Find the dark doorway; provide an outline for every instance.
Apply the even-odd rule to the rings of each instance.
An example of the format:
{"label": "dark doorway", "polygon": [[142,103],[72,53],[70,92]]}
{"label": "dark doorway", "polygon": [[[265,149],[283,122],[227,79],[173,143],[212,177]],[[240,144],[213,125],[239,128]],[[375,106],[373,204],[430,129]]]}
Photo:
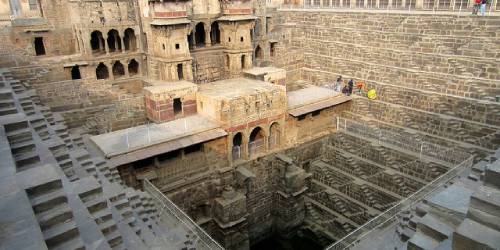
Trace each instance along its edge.
{"label": "dark doorway", "polygon": [[135,51],[137,48],[137,43],[135,33],[133,29],[131,28],[127,28],[124,33],[124,42],[125,50],[130,50]]}
{"label": "dark doorway", "polygon": [[182,80],[184,79],[183,70],[183,65],[181,64],[177,64],[177,68],[178,80]]}
{"label": "dark doorway", "polygon": [[137,75],[139,71],[139,66],[138,62],[134,59],[133,59],[129,62],[128,67],[129,74],[130,76]]}
{"label": "dark doorway", "polygon": [[236,160],[242,158],[242,147],[241,149],[242,141],[242,134],[243,133],[239,132],[233,137],[232,156],[233,160]]}
{"label": "dark doorway", "polygon": [[113,69],[113,74],[115,78],[118,78],[125,75],[125,72],[123,64],[122,65],[120,61],[116,61],[113,66],[112,71]]}
{"label": "dark doorway", "polygon": [[73,66],[71,70],[71,76],[73,80],[80,79],[81,79],[81,75],[80,73],[79,66]]}
{"label": "dark doorway", "polygon": [[40,55],[44,55],[46,54],[43,39],[43,37],[35,37],[34,43],[36,55],[38,56]]}
{"label": "dark doorway", "polygon": [[107,44],[108,43],[109,52],[114,52],[118,50],[121,50],[121,42],[119,34],[117,30],[113,29],[108,32]]}
{"label": "dark doorway", "polygon": [[213,22],[211,26],[211,41],[212,45],[219,44],[220,44],[220,32],[218,24],[218,22]]}
{"label": "dark doorway", "polygon": [[242,55],[241,58],[241,68],[244,69],[245,69],[245,55]]}
{"label": "dark doorway", "polygon": [[200,22],[200,23],[197,24],[195,28],[195,42],[197,47],[201,47],[205,45],[205,33],[204,24]]}
{"label": "dark doorway", "polygon": [[275,53],[275,47],[276,43],[270,43],[270,57],[274,57]]}
{"label": "dark doorway", "polygon": [[233,146],[241,146],[242,144],[242,135],[239,131],[233,138]]}
{"label": "dark doorway", "polygon": [[99,31],[93,31],[91,34],[91,41],[90,39],[91,47],[92,51],[95,52],[103,51],[104,49],[104,39],[101,32]]}
{"label": "dark doorway", "polygon": [[182,103],[180,98],[174,98],[173,103],[174,115],[176,116],[182,113]]}
{"label": "dark doorway", "polygon": [[193,39],[193,33],[191,32],[187,37],[189,49],[193,49],[194,48]]}
{"label": "dark doorway", "polygon": [[255,58],[257,59],[261,59],[263,58],[262,51],[261,47],[258,45],[257,44],[255,51]]}
{"label": "dark doorway", "polygon": [[101,63],[97,66],[96,71],[96,77],[98,80],[101,79],[108,79],[109,77],[109,72],[107,66],[102,63]]}

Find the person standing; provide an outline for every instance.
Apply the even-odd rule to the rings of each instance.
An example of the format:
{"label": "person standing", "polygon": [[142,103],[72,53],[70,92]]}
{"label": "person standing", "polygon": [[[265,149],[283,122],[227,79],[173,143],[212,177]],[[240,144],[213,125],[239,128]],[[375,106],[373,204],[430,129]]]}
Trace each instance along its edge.
{"label": "person standing", "polygon": [[351,95],[353,91],[353,86],[354,84],[353,79],[350,79],[349,83],[348,81],[348,95]]}
{"label": "person standing", "polygon": [[337,79],[336,83],[335,84],[335,91],[340,92],[342,91],[342,76],[339,76]]}
{"label": "person standing", "polygon": [[483,16],[485,16],[487,2],[489,1],[486,0],[482,0],[481,3],[480,9],[482,17]]}
{"label": "person standing", "polygon": [[482,0],[475,0],[475,3],[473,7],[473,11],[472,14],[477,15],[479,11],[479,9],[481,5]]}

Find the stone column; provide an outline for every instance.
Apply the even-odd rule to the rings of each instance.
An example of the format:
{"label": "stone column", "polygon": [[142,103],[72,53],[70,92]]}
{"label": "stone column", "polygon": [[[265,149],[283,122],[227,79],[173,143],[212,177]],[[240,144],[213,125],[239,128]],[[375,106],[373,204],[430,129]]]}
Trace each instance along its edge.
{"label": "stone column", "polygon": [[196,47],[196,38],[195,40],[196,34],[196,30],[197,29],[193,28],[191,39],[192,47],[194,50]]}
{"label": "stone column", "polygon": [[[246,68],[248,69],[252,68],[253,62],[252,53],[248,53],[246,57],[247,58],[246,61]],[[266,51],[268,51],[267,49]]]}
{"label": "stone column", "polygon": [[242,133],[242,137],[241,154],[241,159],[249,159],[249,149],[248,147],[249,139],[246,135],[246,133]]}
{"label": "stone column", "polygon": [[104,44],[103,45],[105,49],[106,54],[109,55],[109,48],[107,43],[107,39],[104,39],[103,37]]}
{"label": "stone column", "polygon": [[127,78],[130,77],[128,66],[128,64],[123,64],[124,66],[125,75]]}
{"label": "stone column", "polygon": [[211,32],[211,28],[212,27],[208,26],[208,29],[205,30],[205,45],[206,47],[210,47],[211,45],[211,35],[210,37]]}
{"label": "stone column", "polygon": [[120,34],[119,32],[120,41],[122,53],[125,53],[124,38],[125,38],[124,33],[125,32],[121,32]]}
{"label": "stone column", "polygon": [[117,37],[115,34],[115,40],[114,38],[115,42],[115,47],[116,51],[118,51],[118,47],[121,43],[121,39],[119,38],[120,36],[118,35]]}
{"label": "stone column", "polygon": [[109,79],[112,80],[116,79],[114,77],[112,64],[108,63],[103,63],[107,66],[108,70]]}

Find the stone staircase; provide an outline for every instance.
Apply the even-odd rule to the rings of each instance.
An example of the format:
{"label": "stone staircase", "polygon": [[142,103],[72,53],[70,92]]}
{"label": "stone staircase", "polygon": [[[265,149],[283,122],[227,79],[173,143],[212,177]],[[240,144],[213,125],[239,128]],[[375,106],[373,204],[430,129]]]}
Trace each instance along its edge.
{"label": "stone staircase", "polygon": [[72,211],[67,201],[67,198],[63,190],[61,180],[54,180],[54,181],[33,186],[25,191],[27,193],[43,234],[46,245],[50,249],[85,249],[76,224],[74,220]]}
{"label": "stone staircase", "polygon": [[[9,197],[11,190],[18,190],[17,195],[22,202],[17,202],[19,211],[24,211],[23,220],[33,217],[35,224],[28,226],[36,244],[50,249],[144,249],[152,247],[173,246],[169,237],[170,231],[182,232],[186,228],[175,224],[165,224],[159,220],[156,210],[156,205],[147,193],[124,187],[116,168],[108,166],[102,157],[95,156],[86,150],[82,137],[77,134],[71,134],[61,115],[52,113],[49,108],[41,105],[35,92],[29,89],[18,80],[14,80],[14,74],[0,68],[0,106],[5,108],[0,117],[0,141],[2,152],[2,182],[1,197]],[[26,245],[22,238],[16,237],[17,230],[14,235],[7,235],[0,245],[15,246]],[[26,249],[21,246],[13,249]],[[8,184],[10,189],[2,188]],[[2,217],[6,219],[12,216]]]}

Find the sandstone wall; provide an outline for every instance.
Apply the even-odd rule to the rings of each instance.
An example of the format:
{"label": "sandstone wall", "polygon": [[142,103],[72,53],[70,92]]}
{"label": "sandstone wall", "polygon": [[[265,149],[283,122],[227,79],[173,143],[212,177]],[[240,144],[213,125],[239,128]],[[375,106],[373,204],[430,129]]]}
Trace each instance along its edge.
{"label": "sandstone wall", "polygon": [[224,64],[225,62],[223,50],[219,50],[213,51],[211,49],[210,53],[204,52],[194,52],[191,54],[193,57],[193,75],[195,83],[206,83],[225,79],[229,78],[229,74]]}
{"label": "sandstone wall", "polygon": [[[500,63],[497,59],[500,51],[497,41],[500,18],[478,19],[467,16],[437,15],[362,13],[349,13],[320,11],[280,11],[277,27],[282,27],[281,33],[285,35],[279,43],[284,47],[281,51],[286,55],[291,53],[297,57],[303,55],[302,62],[296,65],[300,72],[300,79],[319,85],[334,82],[340,74],[347,80],[351,78],[356,82],[362,82],[370,89],[376,89],[378,96],[376,101],[355,100],[352,111],[357,118],[367,116],[402,127],[406,127],[425,134],[443,138],[449,138],[480,150],[497,148],[500,144],[500,104],[497,100],[500,96]],[[291,34],[291,43],[286,39],[286,34]],[[296,72],[295,68],[285,67],[290,72]]]}

